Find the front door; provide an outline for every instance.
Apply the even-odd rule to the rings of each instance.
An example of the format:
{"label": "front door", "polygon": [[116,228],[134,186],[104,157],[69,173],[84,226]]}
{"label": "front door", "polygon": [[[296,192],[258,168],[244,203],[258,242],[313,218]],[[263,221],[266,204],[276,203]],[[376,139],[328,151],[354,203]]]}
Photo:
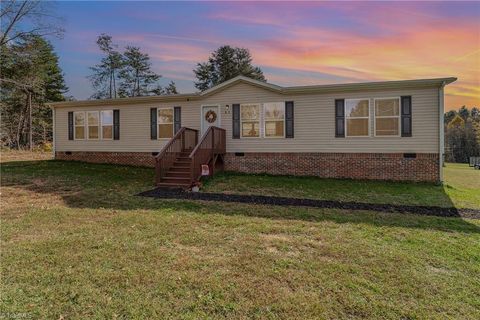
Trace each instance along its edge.
{"label": "front door", "polygon": [[219,107],[217,106],[203,106],[202,109],[202,134],[211,126],[221,127],[220,119],[220,116]]}

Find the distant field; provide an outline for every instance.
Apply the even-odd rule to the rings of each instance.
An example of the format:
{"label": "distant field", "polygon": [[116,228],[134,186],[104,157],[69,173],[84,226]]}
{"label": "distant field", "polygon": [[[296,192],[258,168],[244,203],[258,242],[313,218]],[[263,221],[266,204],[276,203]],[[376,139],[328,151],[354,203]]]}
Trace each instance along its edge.
{"label": "distant field", "polygon": [[[360,211],[270,206],[178,200],[160,200],[134,196],[152,187],[154,176],[152,169],[47,160],[31,160],[30,154],[2,154],[1,177],[1,250],[0,317],[44,319],[178,319],[476,319],[480,319],[480,249],[480,220],[475,220]],[[336,199],[407,203],[448,205],[447,198],[459,205],[473,206],[479,200],[474,196],[478,180],[470,177],[476,173],[464,166],[448,165],[446,172],[448,185],[442,195],[441,186],[352,182],[313,179],[223,175],[209,182],[205,189],[217,192],[225,187],[227,192],[255,192]],[[330,191],[334,187],[345,187],[344,192]]]}

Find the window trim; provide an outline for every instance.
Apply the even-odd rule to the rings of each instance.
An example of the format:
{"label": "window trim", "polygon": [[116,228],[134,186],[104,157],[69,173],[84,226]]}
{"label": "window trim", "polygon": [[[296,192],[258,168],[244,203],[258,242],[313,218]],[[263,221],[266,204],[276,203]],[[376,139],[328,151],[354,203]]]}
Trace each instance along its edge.
{"label": "window trim", "polygon": [[[101,137],[101,140],[113,140],[114,130],[114,128],[113,109],[108,109],[104,110],[100,110],[99,113],[100,113],[99,116],[100,116],[99,121],[101,134],[99,134],[99,137]],[[102,116],[102,112],[106,112],[104,111],[110,111],[112,114],[112,124],[110,125],[105,125],[107,126],[111,126],[112,128],[112,137],[110,138],[104,138],[103,133],[103,126]]]}
{"label": "window trim", "polygon": [[[348,99],[344,99],[344,122],[345,138],[370,138],[371,136],[371,125],[370,121],[371,115],[371,98],[352,98]],[[367,100],[368,102],[368,116],[366,117],[351,117],[347,116],[346,108],[347,106],[347,101],[351,101],[352,100]],[[349,119],[367,119],[368,121],[368,126],[367,124],[368,129],[368,133],[367,135],[357,136],[352,136],[348,135],[347,120]]]}
{"label": "window trim", "polygon": [[[379,137],[394,138],[401,137],[401,97],[397,96],[398,97],[386,97],[374,98],[373,110],[374,130],[374,137]],[[388,100],[390,99],[397,99],[399,103],[398,105],[399,107],[399,112],[398,116],[379,116],[380,119],[397,118],[398,120],[398,135],[377,135],[376,132],[376,118],[377,120],[376,111],[376,101],[379,100]]]}
{"label": "window trim", "polygon": [[[262,124],[261,126],[262,120],[262,112],[261,107],[262,109],[262,103],[242,103],[244,104],[240,104],[240,138],[243,139],[261,139],[262,137]],[[252,136],[254,137],[247,136],[243,136],[243,127],[242,110],[242,106],[245,105],[257,105],[259,108],[259,112],[258,127],[260,132],[259,132],[258,136]],[[247,120],[245,122],[253,122],[255,121]]]}
{"label": "window trim", "polygon": [[[268,139],[285,139],[286,135],[286,118],[285,105],[285,101],[281,102],[267,102],[262,104],[263,110],[262,116],[263,128],[263,138]],[[277,122],[282,120],[267,120],[266,117],[266,111],[265,104],[269,104],[267,103],[276,103],[283,104],[284,111],[283,126],[283,136],[267,136],[266,133],[266,123],[267,121],[272,122]]]}
{"label": "window trim", "polygon": [[[157,118],[157,140],[168,140],[172,139],[175,135],[175,124],[174,126],[175,121],[174,117],[175,117],[174,107],[158,107],[156,108]],[[170,123],[161,123],[164,124],[172,124],[172,137],[161,138],[160,135],[160,131],[159,127],[161,124],[159,120],[159,110],[167,110],[167,109],[172,111],[172,122]]]}
{"label": "window trim", "polygon": [[[85,111],[75,111],[74,114],[73,125],[74,123],[74,140],[86,140],[86,133],[87,133],[85,128],[86,126],[86,115]],[[76,114],[79,114],[82,113],[84,114],[84,125],[83,123],[84,131],[84,138],[77,138],[76,135],[76,127],[82,127],[82,125],[76,125]]]}
{"label": "window trim", "polygon": [[[101,137],[100,130],[101,126],[100,125],[100,112],[97,110],[93,110],[95,111],[86,111],[86,136],[87,140],[100,140],[100,135]],[[90,138],[89,135],[89,128],[90,126],[88,122],[88,114],[90,113],[97,113],[98,115],[98,126],[97,124],[98,130],[98,137],[96,138]],[[92,127],[94,126],[93,124]]]}

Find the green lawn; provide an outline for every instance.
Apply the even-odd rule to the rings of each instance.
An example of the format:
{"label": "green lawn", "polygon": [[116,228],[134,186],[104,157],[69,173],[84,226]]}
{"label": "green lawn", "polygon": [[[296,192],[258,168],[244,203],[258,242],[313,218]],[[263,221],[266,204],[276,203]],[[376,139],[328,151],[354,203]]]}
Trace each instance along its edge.
{"label": "green lawn", "polygon": [[424,183],[411,183],[325,179],[310,177],[302,177],[258,175],[247,175],[232,173],[226,173],[218,175],[206,182],[203,190],[207,192],[218,192],[244,194],[254,194],[332,200],[415,205],[469,208],[480,209],[480,170],[475,170],[466,164],[447,164],[444,173],[445,182],[443,186]]}
{"label": "green lawn", "polygon": [[[480,220],[309,208],[291,208],[255,205],[151,199],[133,196],[138,192],[152,188],[153,169],[42,160],[32,161],[12,161],[3,157],[2,167],[0,316],[49,319],[83,319],[88,318],[131,319],[145,318],[216,319],[230,318],[237,319],[356,319],[360,318],[411,319],[480,318]],[[240,179],[245,177],[228,175],[218,179]],[[206,189],[219,190],[212,180]],[[305,187],[305,196],[312,196],[312,190]],[[300,195],[298,185],[290,194]],[[269,177],[260,177],[265,185]],[[421,187],[405,185],[404,189]]]}

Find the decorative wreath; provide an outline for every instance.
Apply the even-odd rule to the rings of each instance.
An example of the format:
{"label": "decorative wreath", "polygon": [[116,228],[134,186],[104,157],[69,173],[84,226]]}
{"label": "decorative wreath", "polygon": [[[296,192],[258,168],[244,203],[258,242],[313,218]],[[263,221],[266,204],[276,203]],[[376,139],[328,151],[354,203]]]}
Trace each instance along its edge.
{"label": "decorative wreath", "polygon": [[210,123],[214,123],[216,121],[217,117],[216,113],[214,111],[210,110],[205,114],[205,120]]}

